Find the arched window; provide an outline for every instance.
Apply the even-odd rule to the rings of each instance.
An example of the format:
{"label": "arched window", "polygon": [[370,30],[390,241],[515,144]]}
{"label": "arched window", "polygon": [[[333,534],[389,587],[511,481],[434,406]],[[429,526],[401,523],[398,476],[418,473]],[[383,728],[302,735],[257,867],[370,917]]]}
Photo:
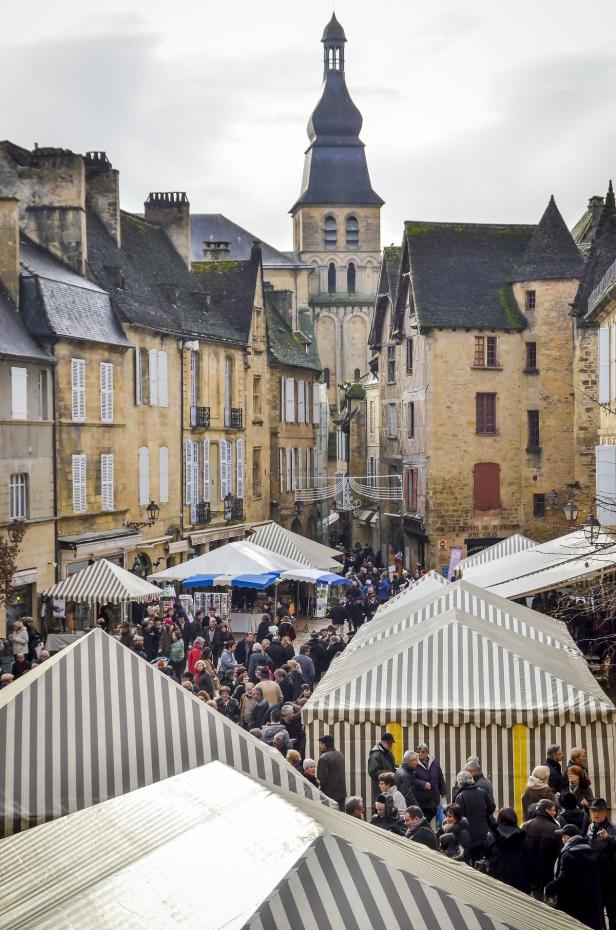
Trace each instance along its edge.
{"label": "arched window", "polygon": [[356,268],[354,263],[350,262],[347,268],[347,293],[351,294],[355,294],[356,290]]}
{"label": "arched window", "polygon": [[332,294],[336,294],[336,268],[335,263],[331,262],[328,267],[328,293]]}
{"label": "arched window", "polygon": [[337,246],[337,225],[335,217],[331,215],[325,216],[324,225],[324,242],[325,248],[335,249]]}
{"label": "arched window", "polygon": [[328,368],[324,368],[323,370],[322,379],[324,384],[329,388],[330,384],[330,369]]}
{"label": "arched window", "polygon": [[359,224],[357,218],[354,216],[349,216],[346,221],[346,244],[350,247],[358,247],[359,243]]}

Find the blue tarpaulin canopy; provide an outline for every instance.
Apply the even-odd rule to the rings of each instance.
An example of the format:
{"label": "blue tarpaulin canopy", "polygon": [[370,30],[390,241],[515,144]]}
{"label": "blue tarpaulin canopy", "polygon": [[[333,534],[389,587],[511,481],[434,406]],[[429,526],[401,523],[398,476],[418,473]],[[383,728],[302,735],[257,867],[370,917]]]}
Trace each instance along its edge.
{"label": "blue tarpaulin canopy", "polygon": [[261,590],[265,589],[276,583],[279,579],[279,573],[242,574],[234,576],[229,574],[223,575],[210,573],[206,574],[195,575],[184,580],[182,583],[184,587],[194,587],[214,585],[251,588]]}

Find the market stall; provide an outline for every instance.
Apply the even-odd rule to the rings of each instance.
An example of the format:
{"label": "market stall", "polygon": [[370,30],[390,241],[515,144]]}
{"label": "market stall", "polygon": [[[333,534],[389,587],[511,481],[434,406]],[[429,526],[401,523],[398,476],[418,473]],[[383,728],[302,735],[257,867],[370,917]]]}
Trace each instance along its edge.
{"label": "market stall", "polygon": [[96,629],[0,691],[0,757],[3,761],[3,787],[0,791],[0,835],[17,831],[103,801],[217,759],[266,782],[325,803],[331,803],[302,777],[280,754],[254,738],[103,631]]}
{"label": "market stall", "polygon": [[435,592],[439,592],[449,584],[448,580],[438,572],[431,570],[409,585],[409,586],[392,597],[378,608],[373,619],[378,619],[398,608],[415,602]]}
{"label": "market stall", "polygon": [[313,567],[327,571],[338,571],[341,567],[341,553],[337,550],[323,545],[284,528],[275,522],[271,521],[254,529],[253,534],[249,537],[250,541],[268,550],[300,562],[304,561]]}
{"label": "market stall", "polygon": [[[0,842],[0,867],[4,879],[3,930],[56,930],[69,926],[74,930],[104,930],[130,926],[130,930],[172,930],[178,926],[216,930],[341,930],[446,928],[454,930],[584,930],[577,921],[509,887],[419,845],[283,790],[272,791],[249,777],[215,762]],[[205,849],[221,855],[232,837],[233,874],[242,880],[208,882],[206,894],[180,892],[186,885],[187,864],[201,861]]]}
{"label": "market stall", "polygon": [[501,559],[515,553],[527,550],[537,545],[537,542],[521,534],[517,533],[499,542],[461,560],[458,564],[457,569],[458,573],[462,573],[471,568]]}

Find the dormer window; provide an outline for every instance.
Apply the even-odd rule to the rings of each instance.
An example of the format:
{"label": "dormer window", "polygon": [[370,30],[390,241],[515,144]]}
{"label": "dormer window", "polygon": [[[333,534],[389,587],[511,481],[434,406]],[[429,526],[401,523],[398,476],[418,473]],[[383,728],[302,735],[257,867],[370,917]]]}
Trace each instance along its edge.
{"label": "dormer window", "polygon": [[333,249],[337,248],[337,225],[335,217],[331,215],[325,216],[324,225],[324,244],[326,249]]}
{"label": "dormer window", "polygon": [[354,216],[349,216],[346,221],[346,244],[348,247],[355,248],[359,246],[359,224],[357,218]]}

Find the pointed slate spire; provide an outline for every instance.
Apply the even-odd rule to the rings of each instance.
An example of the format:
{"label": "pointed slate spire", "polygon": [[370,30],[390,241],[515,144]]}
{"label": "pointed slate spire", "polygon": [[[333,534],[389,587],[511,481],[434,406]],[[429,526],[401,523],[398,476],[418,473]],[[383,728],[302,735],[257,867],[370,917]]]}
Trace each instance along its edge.
{"label": "pointed slate spire", "polygon": [[581,278],[584,270],[584,264],[579,251],[563,219],[552,195],[543,216],[534,231],[515,273],[513,281],[559,280]]}
{"label": "pointed slate spire", "polygon": [[613,209],[616,205],[614,192],[612,180],[610,179],[608,188],[608,192],[605,199],[605,206]]}

